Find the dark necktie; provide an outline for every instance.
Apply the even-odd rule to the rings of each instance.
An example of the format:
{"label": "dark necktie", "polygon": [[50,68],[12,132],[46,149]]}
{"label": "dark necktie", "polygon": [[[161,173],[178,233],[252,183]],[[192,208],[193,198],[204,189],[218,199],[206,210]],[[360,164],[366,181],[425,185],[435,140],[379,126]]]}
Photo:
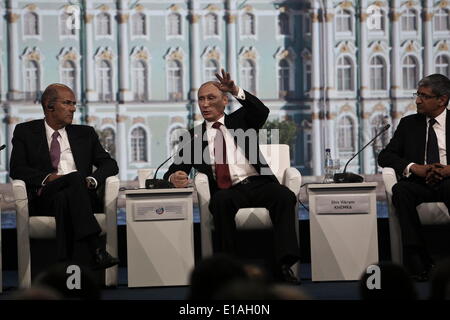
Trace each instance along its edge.
{"label": "dark necktie", "polygon": [[52,140],[50,146],[50,155],[52,166],[56,171],[58,169],[58,165],[60,161],[60,156],[61,152],[60,145],[59,141],[57,139],[60,135],[57,130],[52,135]]}
{"label": "dark necktie", "polygon": [[215,168],[216,178],[217,184],[220,189],[226,189],[230,188],[232,184],[229,169],[229,167],[227,163],[226,144],[222,131],[220,130],[221,122],[216,122],[211,126],[215,129],[217,129],[216,135],[214,141],[214,146]]}
{"label": "dark necktie", "polygon": [[439,149],[438,146],[437,137],[434,129],[433,126],[436,122],[437,121],[433,118],[429,120],[428,134],[426,152],[427,160],[427,164],[440,163]]}

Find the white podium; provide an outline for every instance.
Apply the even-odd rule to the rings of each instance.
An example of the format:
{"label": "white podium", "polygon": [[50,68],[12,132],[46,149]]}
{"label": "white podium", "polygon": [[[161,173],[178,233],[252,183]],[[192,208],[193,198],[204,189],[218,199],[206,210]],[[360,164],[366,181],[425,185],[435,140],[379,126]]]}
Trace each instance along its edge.
{"label": "white podium", "polygon": [[322,184],[308,184],[310,218],[311,261],[312,281],[358,280],[369,265],[378,263],[378,248],[376,202],[376,182],[362,182],[364,183]]}
{"label": "white podium", "polygon": [[188,285],[190,273],[194,266],[193,208],[193,202],[192,198],[193,188],[177,188],[175,189],[145,189],[129,190],[125,191],[126,199],[127,249],[128,273],[128,287],[165,286],[173,286]]}

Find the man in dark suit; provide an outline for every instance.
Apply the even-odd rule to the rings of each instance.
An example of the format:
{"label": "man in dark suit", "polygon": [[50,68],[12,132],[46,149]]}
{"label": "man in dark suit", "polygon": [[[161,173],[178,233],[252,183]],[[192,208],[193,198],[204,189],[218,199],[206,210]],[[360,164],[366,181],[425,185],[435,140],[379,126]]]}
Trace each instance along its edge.
{"label": "man in dark suit", "polygon": [[392,139],[386,147],[379,155],[378,160],[379,165],[383,167],[392,167],[401,178],[393,188],[393,195],[392,200],[398,216],[402,235],[404,265],[418,281],[427,281],[433,262],[425,245],[421,230],[421,225],[416,206],[424,202],[442,201],[450,209],[450,154],[446,150],[447,145],[450,145],[450,115],[447,110],[450,94],[450,80],[445,76],[438,74],[433,74],[422,79],[418,84],[416,96],[417,114],[410,115],[401,119]]}
{"label": "man in dark suit", "polygon": [[[259,150],[257,132],[264,124],[270,111],[258,98],[236,86],[228,73],[222,71],[222,75],[216,74],[220,82],[212,81],[204,83],[198,91],[199,106],[204,120],[202,125],[191,130],[190,134],[193,139],[190,150],[182,150],[164,177],[178,187],[187,187],[189,171],[194,168],[208,176],[211,195],[209,208],[214,218],[215,232],[221,251],[232,254],[236,252],[235,234],[236,228],[234,218],[239,208],[252,207],[264,207],[268,209],[274,226],[274,245],[280,279],[290,282],[298,282],[289,267],[299,259],[299,249],[294,226],[296,198],[295,194],[278,182]],[[242,104],[241,108],[229,115],[223,114],[228,101],[227,93],[231,93]],[[240,129],[242,135],[248,134],[247,139],[234,135],[231,131]],[[186,158],[186,152],[191,153]]]}
{"label": "man in dark suit", "polygon": [[[76,109],[76,99],[71,89],[61,84],[52,84],[46,88],[42,96],[41,101],[45,118],[19,124],[15,128],[12,140],[13,147],[10,164],[10,175],[12,179],[19,179],[25,181],[28,195],[30,210],[30,215],[50,215],[55,217],[58,259],[64,261],[72,258],[74,241],[85,241],[94,257],[94,269],[102,269],[110,267],[118,263],[118,259],[113,257],[102,248],[99,236],[101,229],[93,214],[96,197],[96,189],[103,185],[107,177],[118,174],[118,167],[115,160],[103,149],[97,135],[92,127],[80,125],[72,125],[73,116]],[[93,172],[93,165],[98,169]]]}

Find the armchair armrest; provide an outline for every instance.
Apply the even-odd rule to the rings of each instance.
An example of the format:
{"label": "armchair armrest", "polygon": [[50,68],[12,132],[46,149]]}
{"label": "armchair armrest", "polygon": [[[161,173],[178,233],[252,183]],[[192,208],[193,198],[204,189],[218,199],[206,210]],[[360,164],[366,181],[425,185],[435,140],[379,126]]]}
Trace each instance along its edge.
{"label": "armchair armrest", "polygon": [[26,288],[31,285],[31,271],[30,254],[29,231],[29,216],[27,192],[25,182],[21,180],[12,180],[13,194],[15,199],[16,215],[17,242],[18,246],[17,248],[18,252],[18,271],[19,287]]}
{"label": "armchair armrest", "polygon": [[392,190],[393,186],[397,183],[397,177],[394,169],[389,167],[386,167],[382,169],[382,176],[386,191],[386,193],[389,195],[387,196],[392,196]]}
{"label": "armchair armrest", "polygon": [[105,183],[104,206],[104,211],[106,218],[106,227],[108,231],[106,234],[107,238],[107,249],[112,255],[117,256],[118,252],[117,239],[117,203],[120,185],[120,181],[117,176],[111,176],[106,179]]}
{"label": "armchair armrest", "polygon": [[283,180],[283,185],[284,185],[290,189],[297,197],[299,193],[301,185],[302,179],[300,172],[296,168],[290,167],[285,170]]}

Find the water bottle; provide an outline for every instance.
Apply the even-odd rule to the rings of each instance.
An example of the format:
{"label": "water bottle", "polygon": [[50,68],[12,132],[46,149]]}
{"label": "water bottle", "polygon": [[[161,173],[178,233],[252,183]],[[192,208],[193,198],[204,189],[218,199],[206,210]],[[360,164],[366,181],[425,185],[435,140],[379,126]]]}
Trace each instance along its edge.
{"label": "water bottle", "polygon": [[328,147],[325,151],[325,157],[324,172],[325,174],[324,179],[324,183],[332,183],[333,181],[333,165],[331,156],[331,152],[329,148]]}

